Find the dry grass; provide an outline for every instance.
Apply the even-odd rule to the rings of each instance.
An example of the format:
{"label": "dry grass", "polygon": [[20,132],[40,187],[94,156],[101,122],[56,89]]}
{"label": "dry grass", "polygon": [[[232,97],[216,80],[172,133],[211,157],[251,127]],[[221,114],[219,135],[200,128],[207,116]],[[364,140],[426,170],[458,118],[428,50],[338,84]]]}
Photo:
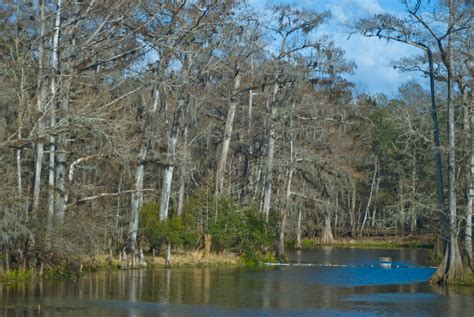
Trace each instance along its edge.
{"label": "dry grass", "polygon": [[113,257],[110,259],[108,255],[102,254],[103,255],[91,256],[86,256],[81,258],[81,263],[83,266],[85,270],[95,270],[103,268],[118,268],[120,264],[120,260],[117,258]]}
{"label": "dry grass", "polygon": [[[221,266],[244,266],[243,262],[240,257],[234,254],[226,252],[223,252],[219,254],[214,254],[212,253],[206,256],[200,251],[196,251],[192,252],[177,252],[172,254],[171,263],[171,267],[198,267]],[[161,256],[150,257],[146,257],[146,260],[149,265],[153,267],[165,267],[165,258]]]}
{"label": "dry grass", "polygon": [[[224,252],[217,254],[212,253],[206,256],[205,257],[203,251],[176,251],[172,254],[171,263],[171,267],[200,267],[223,266],[244,266],[244,261],[238,256],[232,253]],[[110,259],[108,255],[96,255],[98,256],[82,257],[81,262],[85,271],[92,271],[107,268],[120,268],[120,260],[116,257]],[[147,267],[166,267],[165,261],[165,257],[160,255],[161,256],[145,256],[145,260],[147,264]]]}
{"label": "dry grass", "polygon": [[[322,244],[325,245],[329,245],[337,247],[382,248],[433,248],[436,240],[435,237],[428,235],[407,235],[405,236],[382,236],[362,237],[358,237],[354,239],[350,238],[337,238],[332,244]],[[303,248],[310,248],[317,247],[321,245],[316,239],[303,239]]]}

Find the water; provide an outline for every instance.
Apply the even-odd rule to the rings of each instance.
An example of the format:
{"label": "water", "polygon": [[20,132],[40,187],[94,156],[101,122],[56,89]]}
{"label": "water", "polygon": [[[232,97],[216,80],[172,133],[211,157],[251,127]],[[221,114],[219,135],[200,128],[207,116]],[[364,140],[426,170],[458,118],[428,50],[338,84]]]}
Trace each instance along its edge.
{"label": "water", "polygon": [[[231,268],[185,268],[102,272],[87,274],[77,280],[68,280],[5,284],[0,284],[0,316],[224,316],[467,316],[474,311],[474,288],[443,288],[426,282],[435,270],[426,267],[430,250],[381,250],[324,248],[291,253],[290,258],[292,262],[329,264],[364,265],[363,267],[306,267],[298,266],[251,269]],[[376,267],[380,255],[393,257],[393,264],[407,267],[384,269]]]}

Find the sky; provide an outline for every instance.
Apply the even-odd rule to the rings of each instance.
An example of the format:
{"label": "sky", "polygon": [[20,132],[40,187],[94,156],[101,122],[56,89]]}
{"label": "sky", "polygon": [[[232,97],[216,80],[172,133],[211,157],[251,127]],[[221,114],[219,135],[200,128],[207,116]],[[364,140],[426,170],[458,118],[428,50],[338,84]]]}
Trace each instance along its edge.
{"label": "sky", "polygon": [[331,20],[319,29],[319,33],[330,35],[337,46],[343,49],[346,53],[346,58],[355,62],[357,66],[354,75],[349,75],[348,79],[357,84],[356,93],[367,92],[371,94],[382,93],[392,97],[396,96],[401,85],[411,80],[415,80],[425,85],[426,79],[415,73],[402,73],[392,67],[391,62],[402,58],[421,54],[421,51],[401,43],[389,42],[375,38],[368,38],[358,35],[353,35],[348,39],[348,30],[344,25],[347,21],[356,20],[360,18],[383,12],[404,15],[404,9],[399,0],[270,0],[248,0],[256,10],[265,10],[266,4],[292,4],[301,7],[331,12]]}

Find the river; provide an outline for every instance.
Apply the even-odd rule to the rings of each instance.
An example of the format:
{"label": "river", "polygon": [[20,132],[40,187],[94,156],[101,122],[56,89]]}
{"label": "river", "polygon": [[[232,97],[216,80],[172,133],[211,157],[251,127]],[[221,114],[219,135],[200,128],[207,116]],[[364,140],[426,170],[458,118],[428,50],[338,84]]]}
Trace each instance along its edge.
{"label": "river", "polygon": [[[324,248],[294,252],[289,255],[291,262],[308,265],[347,265],[343,266],[298,266],[268,267],[252,269],[244,268],[185,268],[90,272],[75,280],[50,280],[22,283],[0,284],[0,316],[190,316],[466,316],[474,311],[474,288],[441,287],[427,282],[435,270],[428,267],[430,250],[410,249],[384,250],[377,249]],[[392,257],[394,266],[388,270],[377,266],[378,258],[382,256]]]}

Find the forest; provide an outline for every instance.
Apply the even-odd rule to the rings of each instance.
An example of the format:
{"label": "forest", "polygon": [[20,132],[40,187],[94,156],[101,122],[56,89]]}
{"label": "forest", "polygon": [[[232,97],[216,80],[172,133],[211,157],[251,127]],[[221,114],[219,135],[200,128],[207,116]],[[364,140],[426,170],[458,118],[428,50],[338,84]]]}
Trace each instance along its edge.
{"label": "forest", "polygon": [[420,55],[391,62],[399,72],[414,72],[426,78],[426,82],[409,81],[400,86],[395,96],[362,92],[347,78],[357,70],[350,51],[344,51],[321,29],[331,17],[330,12],[287,5],[270,5],[264,14],[258,14],[246,1],[232,0],[36,0],[3,0],[0,9],[0,273],[12,270],[46,270],[65,262],[79,262],[82,256],[106,255],[130,259],[128,268],[143,265],[144,253],[170,255],[178,251],[199,249],[214,253],[226,251],[257,261],[270,254],[283,262],[288,248],[302,248],[307,240],[329,245],[343,238],[431,235],[442,258],[432,281],[441,282],[457,279],[472,270],[472,212],[474,195],[473,6],[470,0],[448,0],[426,6],[429,1],[403,1],[404,15],[385,13],[347,22],[347,36],[361,35],[416,48]]}

